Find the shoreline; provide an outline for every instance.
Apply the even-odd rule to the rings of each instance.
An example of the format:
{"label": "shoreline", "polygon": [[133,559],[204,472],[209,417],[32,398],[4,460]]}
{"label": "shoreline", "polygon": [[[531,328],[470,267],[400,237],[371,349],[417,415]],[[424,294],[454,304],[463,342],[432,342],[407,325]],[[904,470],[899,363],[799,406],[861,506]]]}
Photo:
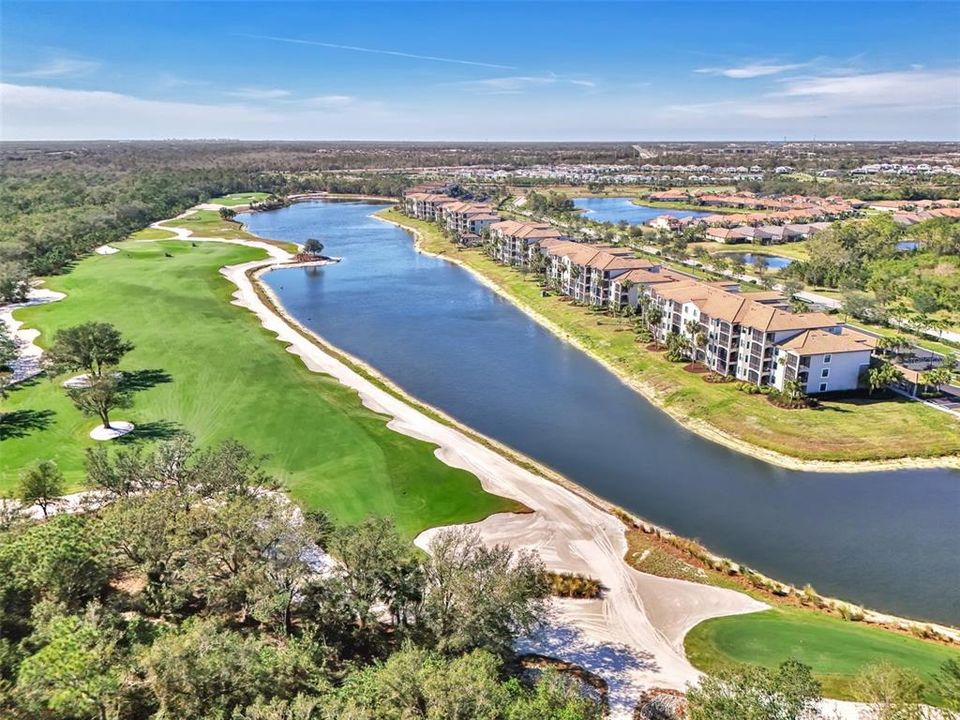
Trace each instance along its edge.
{"label": "shoreline", "polygon": [[933,469],[960,469],[960,456],[949,455],[935,458],[907,457],[890,459],[850,461],[806,460],[763,448],[731,435],[705,421],[690,417],[664,405],[656,389],[633,378],[627,378],[610,362],[585,346],[555,323],[533,310],[504,290],[482,273],[456,257],[443,253],[437,253],[424,249],[421,231],[377,214],[371,216],[414,235],[414,245],[418,252],[456,264],[472,274],[480,282],[559,338],[577,348],[611,372],[626,386],[639,394],[690,432],[740,453],[785,469],[799,471],[849,473],[900,470]]}

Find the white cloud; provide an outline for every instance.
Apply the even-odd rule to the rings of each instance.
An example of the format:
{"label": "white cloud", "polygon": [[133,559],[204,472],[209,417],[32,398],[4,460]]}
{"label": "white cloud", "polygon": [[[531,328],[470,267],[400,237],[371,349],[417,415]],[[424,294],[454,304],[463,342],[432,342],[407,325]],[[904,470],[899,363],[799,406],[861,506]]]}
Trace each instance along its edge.
{"label": "white cloud", "polygon": [[37,79],[58,79],[88,75],[100,68],[101,63],[95,61],[63,57],[49,60],[29,70],[10,74],[10,76]]}
{"label": "white cloud", "polygon": [[319,109],[332,110],[342,109],[354,105],[358,100],[355,96],[341,95],[328,95],[307,98],[300,102],[305,106]]}
{"label": "white cloud", "polygon": [[403,136],[403,131],[395,131],[391,113],[378,103],[345,96],[330,96],[286,103],[280,106],[270,103],[264,106],[251,102],[201,103],[145,99],[107,91],[74,90],[43,86],[0,83],[0,101],[5,139],[36,140],[199,138],[285,139],[292,138],[337,139],[343,138],[358,139]]}
{"label": "white cloud", "polygon": [[286,98],[292,94],[289,90],[274,88],[259,88],[248,87],[244,88],[239,88],[225,92],[226,95],[243,99],[256,100],[269,100]]}
{"label": "white cloud", "polygon": [[[860,114],[859,121],[867,125],[882,119],[878,116],[903,118],[904,114],[927,110],[945,109],[960,113],[960,70],[931,71],[912,70],[907,71],[818,76],[784,79],[772,90],[743,99],[673,105],[665,109],[669,113],[677,113],[687,116],[736,116],[769,120],[792,120],[804,118],[848,118]],[[947,137],[956,136],[958,127],[955,114],[953,125],[942,128]],[[873,116],[862,115],[869,110]]]}
{"label": "white cloud", "polygon": [[721,76],[733,79],[749,79],[774,75],[804,67],[808,64],[776,64],[764,62],[746,64],[741,66],[726,68],[700,68],[695,70],[696,73]]}
{"label": "white cloud", "polygon": [[490,78],[480,80],[457,83],[462,87],[471,91],[483,94],[513,95],[524,93],[535,88],[571,86],[592,89],[596,87],[596,82],[588,79],[569,78],[550,73],[543,75],[511,76]]}

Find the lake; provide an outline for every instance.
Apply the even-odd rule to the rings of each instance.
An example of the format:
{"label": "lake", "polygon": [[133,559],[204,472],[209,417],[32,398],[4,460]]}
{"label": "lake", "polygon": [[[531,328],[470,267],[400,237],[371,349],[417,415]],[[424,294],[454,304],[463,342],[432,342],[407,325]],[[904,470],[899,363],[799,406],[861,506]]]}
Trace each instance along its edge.
{"label": "lake", "polygon": [[601,222],[618,223],[623,220],[632,225],[641,225],[661,215],[669,215],[677,218],[698,217],[707,216],[711,213],[661,208],[634,204],[631,197],[599,197],[597,198],[578,198],[574,199],[575,206],[583,211],[580,215],[586,219]]}
{"label": "lake", "polygon": [[820,592],[881,609],[920,618],[960,624],[960,473],[943,469],[845,474],[792,472],[755,460],[703,439],[681,427],[594,360],[551,334],[456,264],[415,252],[410,234],[370,216],[383,206],[356,202],[308,202],[275,211],[241,216],[251,231],[267,237],[299,242],[315,236],[325,244],[325,252],[344,259],[334,266],[277,270],[264,278],[293,316],[335,345],[371,364],[414,396],[484,433],[546,464],[581,485],[646,518],[779,579],[799,584],[810,582]]}
{"label": "lake", "polygon": [[739,261],[749,266],[754,266],[758,264],[758,260],[765,261],[767,269],[776,270],[783,269],[793,262],[792,259],[780,256],[748,252],[723,252],[715,255],[715,257],[722,257],[732,261]]}

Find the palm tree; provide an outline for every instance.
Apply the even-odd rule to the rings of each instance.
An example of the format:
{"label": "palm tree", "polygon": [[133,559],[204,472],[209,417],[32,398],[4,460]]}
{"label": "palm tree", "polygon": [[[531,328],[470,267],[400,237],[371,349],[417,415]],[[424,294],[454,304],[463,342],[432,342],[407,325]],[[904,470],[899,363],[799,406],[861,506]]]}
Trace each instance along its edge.
{"label": "palm tree", "polygon": [[868,369],[866,377],[871,395],[875,391],[886,387],[895,382],[903,380],[903,373],[898,368],[891,364],[883,361],[880,365]]}
{"label": "palm tree", "polygon": [[663,313],[661,309],[652,305],[648,310],[647,315],[648,326],[653,334],[657,336],[657,329],[661,324],[663,317]]}
{"label": "palm tree", "polygon": [[945,367],[941,366],[927,371],[920,375],[920,381],[926,389],[931,387],[938,391],[941,386],[948,384],[952,381],[952,372]]}
{"label": "palm tree", "polygon": [[790,401],[796,401],[805,397],[804,388],[803,383],[796,379],[792,379],[784,383],[783,395]]}
{"label": "palm tree", "polygon": [[699,354],[706,344],[706,336],[700,323],[695,320],[688,320],[685,327],[692,355],[691,359],[695,361],[699,359]]}

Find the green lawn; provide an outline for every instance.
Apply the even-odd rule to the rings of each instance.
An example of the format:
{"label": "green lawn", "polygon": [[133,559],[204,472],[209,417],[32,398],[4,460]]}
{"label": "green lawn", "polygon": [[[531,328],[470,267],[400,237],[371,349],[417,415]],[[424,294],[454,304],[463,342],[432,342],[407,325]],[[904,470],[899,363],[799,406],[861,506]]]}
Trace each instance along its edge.
{"label": "green lawn", "polygon": [[253,202],[259,202],[269,197],[269,194],[264,192],[250,192],[246,193],[236,193],[214,198],[207,202],[217,204],[231,207],[243,205],[248,205]]}
{"label": "green lawn", "polygon": [[549,320],[580,343],[610,363],[628,379],[635,379],[656,390],[663,405],[678,415],[706,422],[739,439],[790,456],[808,460],[847,461],[939,456],[960,454],[960,422],[934,409],[902,398],[876,400],[867,398],[823,401],[819,409],[798,411],[776,408],[761,395],[750,395],[737,391],[733,384],[708,384],[698,375],[684,371],[681,364],[668,363],[661,353],[649,352],[635,342],[635,336],[622,321],[571,304],[555,296],[543,297],[535,276],[496,264],[479,249],[458,249],[445,239],[434,224],[413,220],[391,209],[378,214],[423,233],[423,249],[452,257],[484,275],[514,299]]}
{"label": "green lawn", "polygon": [[259,237],[245,231],[239,222],[222,218],[217,210],[199,210],[188,216],[172,220],[164,221],[163,226],[184,228],[189,230],[198,237],[211,237],[215,238],[257,240],[273,244],[295,253],[298,249],[294,243],[273,240],[268,238]]}
{"label": "green lawn", "polygon": [[133,240],[156,240],[171,239],[176,237],[175,232],[154,228],[145,228],[130,235],[128,239]]}
{"label": "green lawn", "polygon": [[[513,502],[483,492],[475,476],[441,463],[433,454],[434,446],[388,430],[385,418],[363,407],[355,393],[327,376],[310,372],[261,327],[251,313],[230,304],[233,287],[217,272],[220,267],[263,257],[260,250],[223,244],[164,241],[153,243],[120,243],[121,253],[86,258],[68,275],[48,279],[47,287],[67,293],[65,301],[18,310],[15,317],[41,330],[40,345],[47,343],[56,330],[94,319],[115,324],[136,346],[122,364],[123,369],[163,371],[170,379],[136,393],[134,408],[115,412],[115,418],[133,420],[149,439],[181,428],[192,432],[204,446],[231,437],[268,456],[268,467],[306,507],[327,509],[342,521],[356,521],[371,513],[393,516],[404,533],[411,534],[430,526],[478,520],[493,512],[518,509]],[[94,444],[87,435],[97,422],[80,414],[65,397],[60,381],[39,378],[13,390],[3,407],[24,423],[6,426],[0,461],[0,492],[13,490],[20,470],[39,459],[55,459],[74,490],[83,484],[83,451]]]}
{"label": "green lawn", "polygon": [[[851,699],[851,682],[864,667],[884,660],[910,670],[928,682],[942,663],[951,658],[960,659],[960,650],[808,611],[780,608],[759,613],[713,619],[697,625],[685,638],[686,655],[696,667],[706,672],[713,672],[725,664],[750,663],[772,668],[792,657],[812,667],[827,696],[844,699]],[[937,702],[936,696],[928,695],[928,701]]]}

